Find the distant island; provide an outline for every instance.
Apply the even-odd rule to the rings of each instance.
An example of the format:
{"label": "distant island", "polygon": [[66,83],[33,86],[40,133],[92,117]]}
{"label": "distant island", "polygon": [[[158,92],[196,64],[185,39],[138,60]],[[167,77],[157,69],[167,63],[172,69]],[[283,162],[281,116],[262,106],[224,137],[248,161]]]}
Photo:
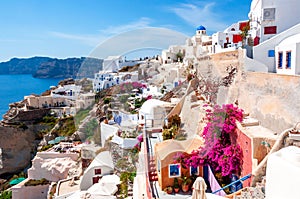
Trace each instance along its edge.
{"label": "distant island", "polygon": [[76,58],[71,58],[61,59],[46,57],[34,57],[30,58],[14,58],[6,62],[0,62],[0,75],[7,74],[7,75],[20,74],[30,74],[36,78],[60,78],[93,77],[95,73],[99,72],[102,68],[103,59],[99,59],[86,57]]}

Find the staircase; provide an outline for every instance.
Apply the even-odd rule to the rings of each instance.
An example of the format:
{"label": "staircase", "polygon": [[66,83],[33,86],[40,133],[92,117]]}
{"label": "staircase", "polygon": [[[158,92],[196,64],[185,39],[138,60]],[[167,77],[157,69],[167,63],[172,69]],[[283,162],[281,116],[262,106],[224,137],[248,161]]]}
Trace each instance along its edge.
{"label": "staircase", "polygon": [[158,177],[156,169],[155,161],[153,157],[150,157],[149,160],[149,166],[148,164],[149,168],[148,166],[149,170],[149,180],[150,182],[157,181],[158,181]]}

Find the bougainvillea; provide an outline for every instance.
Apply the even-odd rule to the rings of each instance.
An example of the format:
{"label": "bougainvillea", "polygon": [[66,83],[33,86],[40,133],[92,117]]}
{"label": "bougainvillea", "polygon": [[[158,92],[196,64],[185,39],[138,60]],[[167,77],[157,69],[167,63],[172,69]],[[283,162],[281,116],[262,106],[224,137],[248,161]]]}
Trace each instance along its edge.
{"label": "bougainvillea", "polygon": [[236,121],[242,121],[243,117],[243,111],[237,107],[231,104],[226,104],[221,107],[217,106],[210,108],[205,105],[207,114],[206,117],[207,124],[204,129],[202,135],[205,141],[204,146],[195,151],[190,154],[183,153],[179,154],[175,157],[175,161],[182,163],[183,167],[192,166],[194,167],[207,164],[211,166],[216,173],[221,173],[223,177],[227,177],[234,173],[241,173],[242,157],[242,151],[240,147],[236,142]]}
{"label": "bougainvillea", "polygon": [[135,154],[139,152],[140,152],[141,148],[141,142],[143,142],[143,134],[139,134],[141,135],[137,136],[137,141],[138,139],[137,145],[136,143],[132,149],[132,153],[136,153]]}
{"label": "bougainvillea", "polygon": [[139,89],[137,90],[148,87],[144,84],[139,82],[126,82],[121,84],[120,85],[120,93],[128,93],[132,92],[133,89]]}

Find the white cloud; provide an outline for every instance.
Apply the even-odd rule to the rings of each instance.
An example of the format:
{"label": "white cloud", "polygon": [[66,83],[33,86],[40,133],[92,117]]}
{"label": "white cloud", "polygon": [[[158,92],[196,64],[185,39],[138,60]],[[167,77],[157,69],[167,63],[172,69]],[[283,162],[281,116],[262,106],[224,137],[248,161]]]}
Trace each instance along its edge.
{"label": "white cloud", "polygon": [[144,28],[149,27],[152,20],[149,18],[143,17],[138,20],[127,24],[116,26],[111,26],[105,29],[101,30],[101,32],[105,34],[112,35],[121,33],[137,29],[142,28]]}
{"label": "white cloud", "polygon": [[150,26],[151,19],[143,17],[136,21],[127,24],[116,26],[111,26],[101,30],[99,34],[89,35],[81,35],[69,34],[58,32],[50,32],[50,35],[56,37],[80,42],[86,45],[90,46],[95,47],[89,55],[93,57],[104,58],[110,55],[119,55],[127,53],[133,51],[147,49],[166,49],[171,45],[184,44],[187,36],[179,32],[174,31],[170,29],[164,28],[156,28]]}
{"label": "white cloud", "polygon": [[138,50],[140,51],[144,49],[165,49],[172,45],[181,45],[185,43],[187,36],[179,32],[164,28],[147,27],[143,28],[139,28],[129,31],[118,34],[110,38],[103,42],[94,49],[91,53],[92,57],[104,58],[110,55],[120,55],[125,54],[129,52]]}
{"label": "white cloud", "polygon": [[216,11],[216,5],[213,1],[208,3],[196,4],[179,4],[179,6],[173,7],[169,9],[189,24],[195,27],[202,25],[206,27],[209,31],[221,31],[225,29],[228,25],[224,22],[224,18],[221,17],[223,16],[218,15]]}
{"label": "white cloud", "polygon": [[48,33],[50,34],[50,35],[55,37],[65,39],[78,41],[82,43],[90,46],[94,46],[102,40],[100,39],[104,39],[103,37],[95,35],[78,35],[65,33],[53,31],[52,31]]}
{"label": "white cloud", "polygon": [[151,19],[143,17],[138,20],[127,24],[121,25],[110,26],[100,31],[100,34],[87,35],[71,34],[61,32],[53,31],[49,32],[50,35],[59,38],[71,40],[78,41],[86,45],[93,46],[93,47],[115,35],[121,33],[126,32],[137,29],[149,27],[150,25]]}

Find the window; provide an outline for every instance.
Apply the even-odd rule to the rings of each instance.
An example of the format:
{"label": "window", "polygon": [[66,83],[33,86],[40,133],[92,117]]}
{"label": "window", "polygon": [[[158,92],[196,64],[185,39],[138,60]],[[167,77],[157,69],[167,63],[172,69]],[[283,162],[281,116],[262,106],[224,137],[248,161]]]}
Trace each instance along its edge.
{"label": "window", "polygon": [[95,184],[99,182],[99,180],[103,177],[97,176],[92,178],[92,183]]}
{"label": "window", "polygon": [[190,166],[190,173],[191,177],[193,175],[199,175],[199,167],[194,167]]}
{"label": "window", "polygon": [[278,52],[278,69],[282,69],[282,61],[283,53],[282,52]]}
{"label": "window", "polygon": [[264,27],[264,34],[276,34],[277,32],[277,26],[271,26],[267,27]]}
{"label": "window", "polygon": [[160,166],[160,161],[161,160],[157,159],[157,170],[159,174],[161,169]]}
{"label": "window", "polygon": [[291,51],[287,51],[286,54],[286,69],[291,69]]}
{"label": "window", "polygon": [[95,175],[100,175],[101,173],[101,168],[97,169],[94,169]]}
{"label": "window", "polygon": [[268,53],[268,57],[275,57],[275,51],[273,50],[269,50]]}
{"label": "window", "polygon": [[169,164],[169,178],[171,178],[180,177],[181,175],[181,165],[179,164]]}

